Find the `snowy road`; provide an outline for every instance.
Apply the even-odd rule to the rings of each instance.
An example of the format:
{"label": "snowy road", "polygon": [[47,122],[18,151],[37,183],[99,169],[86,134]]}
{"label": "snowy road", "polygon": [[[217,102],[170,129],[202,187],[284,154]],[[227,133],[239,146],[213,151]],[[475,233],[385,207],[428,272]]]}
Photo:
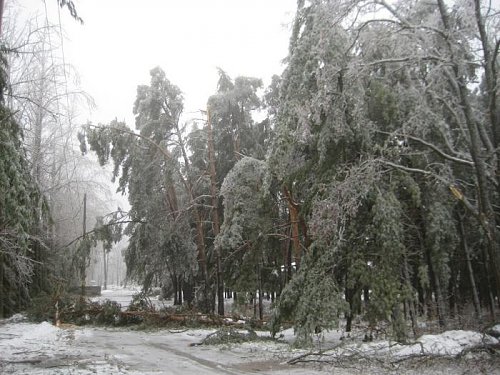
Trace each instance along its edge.
{"label": "snowy road", "polygon": [[[23,322],[0,322],[0,374],[27,374],[40,375],[65,374],[78,375],[101,374],[131,375],[168,374],[174,375],[195,374],[265,374],[274,375],[323,374],[350,375],[382,374],[415,375],[481,374],[500,375],[500,359],[495,356],[464,357],[460,360],[452,359],[441,362],[419,362],[416,366],[396,367],[390,371],[385,367],[372,366],[373,362],[366,364],[350,363],[321,372],[309,364],[306,368],[287,365],[286,360],[301,353],[286,344],[269,341],[255,341],[233,345],[193,346],[214,330],[188,330],[174,331],[164,330],[151,332],[91,327],[73,327],[57,328],[46,322],[38,324]],[[422,336],[417,346],[408,345],[400,346],[381,341],[367,344],[354,342],[339,348],[339,356],[344,352],[348,356],[355,350],[366,355],[376,355],[375,348],[379,354],[392,350],[395,357],[413,351],[417,348],[429,350],[433,356],[444,351],[454,354],[484,338],[478,333],[467,331],[449,331],[440,335]]]}
{"label": "snowy road", "polygon": [[[252,342],[230,346],[190,346],[200,342],[212,330],[163,331],[150,332],[115,329],[66,327],[65,329],[56,328],[48,323],[35,324],[22,322],[4,324],[0,326],[0,373],[5,374],[129,374],[170,374],[174,375],[187,374],[304,374],[304,368],[284,364],[285,356],[293,354],[287,346],[265,341]],[[322,374],[308,369],[308,374]]]}
{"label": "snowy road", "polygon": [[118,361],[117,365],[128,373],[160,373],[176,375],[197,373],[202,374],[241,374],[257,372],[264,374],[299,374],[304,372],[299,368],[294,368],[285,364],[281,364],[276,352],[274,353],[263,343],[254,343],[243,349],[227,347],[223,348],[203,346],[189,346],[202,340],[209,331],[198,330],[176,333],[166,331],[154,333],[123,331],[118,332],[98,329],[91,331],[91,335],[81,337],[74,342],[81,347],[85,347],[89,356],[96,358],[102,357]]}
{"label": "snowy road", "polygon": [[[307,351],[294,349],[289,344],[265,340],[227,345],[196,345],[216,329],[202,329],[143,331],[127,329],[66,326],[59,328],[47,322],[37,324],[27,322],[23,316],[15,316],[10,319],[0,321],[0,374],[50,375],[55,374],[87,375],[91,374],[110,375],[169,374],[173,375],[196,374],[267,374],[271,375],[326,374],[347,375],[386,374],[411,375],[478,374],[500,375],[500,355],[465,357],[460,361],[456,359],[462,351],[485,344],[499,344],[497,339],[481,333],[470,331],[449,331],[436,335],[423,335],[413,345],[400,345],[382,340],[364,344],[361,340],[344,341],[339,347],[341,331],[333,331],[325,335],[324,347],[338,348],[324,353],[332,358],[348,357],[357,352],[362,357],[377,357],[374,361],[367,364],[350,363],[323,371],[317,370],[311,363],[305,367],[288,365],[286,361]],[[416,366],[396,367],[389,373],[386,367],[371,366],[383,359],[395,359],[423,353],[432,356],[442,356],[452,359],[434,363],[428,362],[428,367]],[[109,298],[127,305],[134,291],[121,290],[104,291],[102,299]],[[293,330],[282,331],[285,341],[293,342]],[[495,328],[500,336],[500,324]]]}
{"label": "snowy road", "polygon": [[[251,373],[268,374],[303,374],[305,369],[283,363],[294,353],[288,345],[264,341],[251,342],[230,346],[194,346],[215,330],[164,330],[151,332],[93,327],[82,327],[68,326],[57,328],[47,322],[36,324],[27,322],[21,315],[8,320],[0,321],[0,374],[76,374],[80,375],[93,374],[173,374],[247,374]],[[108,299],[127,306],[137,290],[117,288],[112,290],[104,290],[101,297],[94,298],[100,301]],[[307,374],[322,374],[308,369]]]}

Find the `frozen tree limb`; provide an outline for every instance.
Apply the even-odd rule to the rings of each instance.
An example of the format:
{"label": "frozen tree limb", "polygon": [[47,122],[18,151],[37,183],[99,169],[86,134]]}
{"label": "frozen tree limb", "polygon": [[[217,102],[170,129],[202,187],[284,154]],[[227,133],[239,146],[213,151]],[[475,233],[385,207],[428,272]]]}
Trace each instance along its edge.
{"label": "frozen tree limb", "polygon": [[376,131],[379,133],[387,135],[391,135],[404,137],[415,141],[429,148],[436,153],[445,159],[451,161],[461,164],[469,166],[473,166],[474,165],[473,161],[456,157],[446,153],[438,147],[431,143],[426,141],[422,138],[411,135],[400,133],[391,133],[383,131]]}

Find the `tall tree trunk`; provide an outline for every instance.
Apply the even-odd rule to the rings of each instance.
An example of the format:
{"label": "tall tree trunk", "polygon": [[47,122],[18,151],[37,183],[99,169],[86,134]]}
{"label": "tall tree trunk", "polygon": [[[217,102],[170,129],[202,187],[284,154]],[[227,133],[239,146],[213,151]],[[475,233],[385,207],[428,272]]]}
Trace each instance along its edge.
{"label": "tall tree trunk", "polygon": [[183,304],[183,279],[182,275],[179,275],[177,279],[178,280],[177,285],[178,283],[178,296],[177,301],[178,299],[178,304],[181,305]]}
{"label": "tall tree trunk", "polygon": [[[35,97],[36,105],[34,109],[33,128],[34,138],[31,147],[31,163],[32,175],[37,183],[41,183],[42,146],[42,132],[44,124],[44,120],[48,110],[45,105],[47,100],[46,97],[48,94],[48,80],[45,75],[48,73],[47,62],[47,57],[44,53],[39,60],[40,62],[39,72],[35,82],[32,84],[34,85],[33,89],[36,90]],[[45,39],[46,35],[44,32],[41,49],[50,48],[47,44]]]}
{"label": "tall tree trunk", "polygon": [[3,17],[4,9],[4,5],[5,1],[4,0],[0,0],[0,37],[2,34]]}
{"label": "tall tree trunk", "polygon": [[[487,235],[488,243],[488,250],[495,282],[495,294],[500,293],[500,271],[499,238],[496,228],[496,216],[490,198],[490,191],[488,181],[488,169],[486,163],[487,155],[484,155],[479,127],[481,126],[478,122],[473,113],[469,97],[469,91],[464,78],[459,68],[459,63],[451,46],[454,41],[452,39],[453,31],[450,27],[449,18],[444,0],[438,0],[438,5],[444,27],[447,32],[447,41],[450,46],[449,50],[451,59],[454,64],[452,70],[454,72],[449,74],[450,85],[457,94],[462,109],[470,140],[469,150],[473,161],[477,183],[478,197],[478,218]],[[480,10],[476,8],[476,21],[481,22]],[[500,126],[494,122],[492,131],[496,129]],[[496,122],[496,114],[490,114]],[[481,6],[477,2],[476,7]]]}
{"label": "tall tree trunk", "polygon": [[[195,204],[192,213],[196,228],[197,259],[201,275],[200,274],[203,285],[201,286],[202,300],[201,307],[204,313],[212,312],[212,298],[209,285],[210,284],[209,279],[208,267],[206,254],[205,233],[204,233],[202,216],[198,207]],[[188,195],[193,203],[195,202],[194,191],[192,180],[191,167],[185,145],[181,130],[179,126],[179,119],[176,120],[175,125],[176,133],[187,173],[187,178],[184,178],[179,170],[179,174],[182,182]],[[166,153],[167,157],[171,158],[170,153]]]}
{"label": "tall tree trunk", "polygon": [[174,271],[171,275],[171,277],[173,289],[174,305],[179,305],[178,298],[178,280],[177,275]]}
{"label": "tall tree trunk", "polygon": [[[493,138],[493,145],[492,149],[497,154],[494,154],[493,162],[497,161],[495,165],[496,171],[492,173],[495,176],[500,176],[500,123],[498,105],[498,65],[497,60],[500,47],[500,41],[496,39],[496,44],[491,46],[486,29],[484,17],[481,13],[481,4],[480,0],[474,0],[475,19],[478,29],[483,53],[484,63],[483,65],[485,77],[485,84],[488,102],[488,117]],[[500,238],[500,234],[496,228],[500,228],[500,215],[496,215],[492,210],[489,225],[492,238],[489,251],[493,261],[493,267],[495,268],[496,288],[496,296],[500,297]],[[497,183],[496,187],[497,197],[500,197],[500,182],[497,178]],[[498,303],[500,307],[500,298],[498,299]]]}
{"label": "tall tree trunk", "polygon": [[487,293],[488,302],[490,313],[493,321],[496,317],[495,308],[495,301],[493,293],[493,287],[491,284],[491,274],[492,276],[491,268],[492,266],[487,248],[483,247],[483,266],[484,264],[485,277]]}
{"label": "tall tree trunk", "polygon": [[300,219],[299,216],[299,206],[293,199],[289,190],[286,186],[283,186],[284,195],[287,201],[289,211],[292,239],[292,243],[296,270],[299,270],[300,266],[301,258],[302,253],[301,248],[299,232]]}
{"label": "tall tree trunk", "polygon": [[282,290],[291,278],[291,265],[290,248],[291,240],[290,242],[291,234],[291,228],[284,229],[287,231],[285,239],[282,242],[282,262],[283,266],[282,279],[282,283],[281,288]]}
{"label": "tall tree trunk", "polygon": [[106,250],[103,246],[103,262],[104,280],[104,288],[106,291],[107,287],[108,269],[107,254]]}
{"label": "tall tree trunk", "polygon": [[432,257],[429,249],[426,247],[426,256],[427,264],[429,272],[431,288],[433,292],[435,299],[435,305],[438,319],[440,327],[446,327],[446,305],[444,301],[444,297],[439,276],[436,271],[432,261]]}
{"label": "tall tree trunk", "polygon": [[259,320],[262,321],[263,319],[263,294],[262,275],[262,264],[261,261],[257,267],[258,279],[259,297],[258,301],[259,309]]}
{"label": "tall tree trunk", "polygon": [[194,297],[193,291],[194,287],[192,279],[192,276],[188,276],[183,282],[183,293],[184,301],[187,302],[188,307],[191,308]]}
{"label": "tall tree trunk", "polygon": [[[210,178],[210,184],[212,208],[213,232],[214,238],[220,233],[220,226],[218,204],[217,180],[215,162],[215,152],[213,136],[210,114],[210,108],[207,108],[207,126],[209,162]],[[217,281],[218,315],[224,316],[224,287],[221,260],[221,253],[220,248],[216,247],[215,250],[216,253]]]}
{"label": "tall tree trunk", "polygon": [[345,289],[345,297],[346,301],[349,305],[349,310],[346,315],[346,333],[350,333],[352,329],[353,311],[353,291],[346,286]]}
{"label": "tall tree trunk", "polygon": [[36,117],[34,125],[34,138],[32,148],[31,146],[32,152],[32,175],[37,184],[41,182],[41,152],[42,130],[42,108],[37,106],[36,113]]}
{"label": "tall tree trunk", "polygon": [[437,309],[439,324],[441,327],[446,328],[447,324],[447,313],[446,304],[444,298],[443,289],[438,275],[433,271],[434,277],[434,289],[436,301]]}
{"label": "tall tree trunk", "polygon": [[4,287],[5,282],[4,271],[4,266],[5,258],[2,252],[0,252],[0,318],[2,318],[6,317],[5,310],[5,306],[4,299],[6,299],[6,293],[8,289]]}
{"label": "tall tree trunk", "polygon": [[[407,302],[408,310],[410,316],[412,328],[412,331],[415,338],[417,335],[417,327],[418,327],[417,323],[414,300],[413,298],[409,298],[406,302]],[[403,270],[404,274],[405,284],[409,291],[413,291],[415,289],[412,287],[410,273],[407,254],[404,254],[403,258],[404,262]],[[411,295],[415,295],[412,292]]]}
{"label": "tall tree trunk", "polygon": [[460,230],[462,248],[465,256],[467,267],[468,275],[471,286],[473,301],[474,308],[476,317],[479,318],[481,313],[481,309],[480,304],[478,291],[475,280],[472,264],[472,256],[467,241],[466,234],[463,222],[463,217],[458,213],[459,232]]}
{"label": "tall tree trunk", "polygon": [[290,227],[288,237],[286,241],[287,246],[286,249],[286,269],[287,277],[288,281],[290,281],[293,275],[293,270],[292,261],[293,257],[292,254],[291,237],[291,233],[292,231]]}
{"label": "tall tree trunk", "polygon": [[[493,136],[493,150],[496,150],[496,159],[497,177],[500,170],[500,122],[498,118],[497,101],[497,92],[498,88],[497,79],[497,70],[498,66],[496,61],[499,47],[500,47],[500,41],[496,41],[496,46],[491,46],[486,29],[483,15],[481,13],[481,0],[474,0],[475,18],[477,25],[481,42],[484,60],[485,85],[487,93],[488,105],[488,110],[489,120]],[[498,194],[500,197],[500,183],[497,187]]]}
{"label": "tall tree trunk", "polygon": [[461,103],[465,110],[464,110],[468,125],[471,141],[471,155],[474,161],[477,181],[477,185],[479,196],[479,219],[487,234],[488,243],[487,248],[492,265],[491,270],[493,274],[495,282],[495,294],[500,293],[500,262],[498,240],[498,236],[496,228],[496,215],[490,200],[487,175],[487,169],[485,163],[485,156],[482,154],[477,122],[472,119],[472,112],[467,97],[465,84],[462,80],[459,84],[462,99]]}
{"label": "tall tree trunk", "polygon": [[[426,248],[425,243],[426,230],[425,225],[423,218],[423,213],[420,209],[416,219],[418,226],[417,234],[419,246],[419,256],[420,266],[428,266],[430,262],[429,253]],[[422,315],[427,319],[431,319],[433,313],[431,295],[429,288],[430,285],[427,285],[421,282],[423,280],[419,279],[419,287],[421,291],[421,301]],[[428,273],[427,275],[429,280],[433,280],[430,276],[430,269],[428,269]]]}

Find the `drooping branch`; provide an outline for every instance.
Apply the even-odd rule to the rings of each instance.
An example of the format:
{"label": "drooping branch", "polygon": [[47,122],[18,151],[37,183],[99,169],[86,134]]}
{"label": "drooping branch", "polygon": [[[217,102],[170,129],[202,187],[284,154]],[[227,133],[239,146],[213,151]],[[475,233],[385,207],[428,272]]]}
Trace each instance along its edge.
{"label": "drooping branch", "polygon": [[417,60],[420,61],[435,61],[447,64],[452,65],[452,63],[438,56],[408,56],[404,57],[397,57],[382,59],[370,62],[365,64],[361,64],[361,66],[366,67],[385,64],[398,63],[408,62]]}
{"label": "drooping branch", "polygon": [[104,224],[89,231],[87,231],[83,234],[75,238],[66,244],[62,246],[61,247],[61,248],[65,248],[69,247],[83,238],[89,235],[91,235],[98,231],[103,227],[109,227],[113,226],[118,225],[133,223],[143,224],[147,224],[147,222],[142,220],[119,220],[121,221],[112,222]]}
{"label": "drooping branch", "polygon": [[450,192],[453,194],[456,199],[460,201],[469,212],[480,221],[481,225],[487,230],[487,224],[482,217],[479,212],[478,208],[472,204],[458,188],[455,184],[447,180],[435,173],[431,171],[418,168],[413,168],[404,166],[385,160],[379,159],[379,162],[390,167],[410,173],[414,173],[432,177],[439,181],[449,188]]}
{"label": "drooping branch", "polygon": [[461,164],[469,166],[474,166],[473,161],[460,158],[450,155],[445,152],[438,147],[431,143],[426,141],[422,138],[411,135],[400,133],[391,133],[383,131],[376,131],[381,134],[399,136],[407,138],[415,141],[429,148],[445,159]]}
{"label": "drooping branch", "polygon": [[61,8],[66,7],[68,10],[71,16],[72,17],[77,21],[82,24],[84,23],[83,19],[78,15],[76,8],[73,1],[69,0],[57,0],[58,4]]}

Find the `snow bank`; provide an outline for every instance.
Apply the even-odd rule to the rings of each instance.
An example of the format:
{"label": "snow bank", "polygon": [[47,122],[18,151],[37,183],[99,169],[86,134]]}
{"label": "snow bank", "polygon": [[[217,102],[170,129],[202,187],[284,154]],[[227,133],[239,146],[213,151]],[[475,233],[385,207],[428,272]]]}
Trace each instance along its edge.
{"label": "snow bank", "polygon": [[105,289],[101,290],[101,295],[125,296],[129,295],[133,295],[139,293],[141,290],[141,288],[137,287],[126,288],[122,287],[110,287],[110,289]]}
{"label": "snow bank", "polygon": [[494,345],[500,343],[497,339],[489,335],[473,331],[453,330],[434,335],[424,335],[412,343],[406,345],[385,341],[381,341],[366,343],[351,343],[340,346],[328,352],[328,354],[337,357],[360,355],[364,357],[381,357],[389,356],[395,358],[401,358],[424,355],[433,356],[444,356],[451,357],[459,355],[465,351],[486,345]]}
{"label": "snow bank", "polygon": [[24,323],[10,324],[3,325],[0,334],[0,352],[2,352],[4,358],[8,357],[16,352],[23,351],[33,350],[33,348],[39,348],[52,345],[61,338],[61,330],[48,322],[44,322],[39,324]]}
{"label": "snow bank", "polygon": [[60,329],[47,322],[43,322],[33,327],[28,331],[23,332],[23,339],[37,340],[48,341],[52,341],[57,338],[59,331],[60,333]]}
{"label": "snow bank", "polygon": [[2,321],[5,323],[17,323],[25,321],[27,321],[27,317],[25,315],[17,313],[18,314],[15,314],[9,318]]}
{"label": "snow bank", "polygon": [[472,331],[455,330],[453,331],[447,331],[441,334],[435,335],[423,335],[413,345],[404,346],[395,352],[396,355],[402,357],[414,355],[452,356],[458,355],[464,351],[485,345],[497,344],[498,340],[491,336]]}
{"label": "snow bank", "polygon": [[500,338],[500,324],[497,324],[487,330],[486,333],[496,338]]}

